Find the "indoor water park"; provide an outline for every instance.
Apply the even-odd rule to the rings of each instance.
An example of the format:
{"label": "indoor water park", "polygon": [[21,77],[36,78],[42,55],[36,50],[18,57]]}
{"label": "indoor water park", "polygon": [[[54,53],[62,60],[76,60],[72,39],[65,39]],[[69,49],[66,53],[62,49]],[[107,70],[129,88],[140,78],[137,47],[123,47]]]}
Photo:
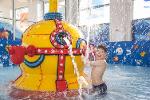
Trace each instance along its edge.
{"label": "indoor water park", "polygon": [[150,0],[0,0],[0,100],[150,100],[150,13]]}

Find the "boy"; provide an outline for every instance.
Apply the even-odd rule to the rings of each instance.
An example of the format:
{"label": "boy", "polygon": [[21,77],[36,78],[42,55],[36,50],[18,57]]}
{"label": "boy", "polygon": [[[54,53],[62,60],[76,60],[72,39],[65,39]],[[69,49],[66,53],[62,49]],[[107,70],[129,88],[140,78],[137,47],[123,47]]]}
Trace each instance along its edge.
{"label": "boy", "polygon": [[107,66],[106,60],[105,62],[107,50],[105,46],[101,45],[100,44],[97,48],[95,56],[96,60],[94,61],[87,61],[87,64],[91,66],[92,68],[91,74],[92,84],[93,90],[94,92],[98,92],[100,94],[105,94],[107,90],[107,87],[105,83],[102,78],[103,78],[103,75],[106,69],[106,64]]}

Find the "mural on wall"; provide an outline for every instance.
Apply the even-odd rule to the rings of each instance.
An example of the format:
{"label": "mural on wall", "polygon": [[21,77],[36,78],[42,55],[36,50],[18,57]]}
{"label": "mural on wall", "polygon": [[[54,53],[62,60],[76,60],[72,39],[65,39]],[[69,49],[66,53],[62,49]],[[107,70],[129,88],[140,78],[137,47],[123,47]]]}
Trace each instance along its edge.
{"label": "mural on wall", "polygon": [[126,41],[122,42],[110,42],[107,44],[108,52],[108,57],[107,62],[113,64],[125,64],[129,65],[142,66],[149,66],[150,68],[150,41],[136,41],[138,42],[132,41]]}
{"label": "mural on wall", "polygon": [[13,31],[13,26],[9,24],[4,22],[0,22],[0,65],[1,63],[4,67],[8,67],[11,63],[9,60],[9,56],[7,51],[6,48],[8,45],[20,45],[21,43],[21,39],[20,41],[21,35],[22,33],[18,30],[16,30],[16,35],[18,36],[18,33],[20,37],[17,37],[16,37],[14,42],[13,37],[13,33],[12,35]]}
{"label": "mural on wall", "polygon": [[[132,26],[133,41],[129,41],[115,42],[109,42],[109,24],[107,24],[95,25],[91,26],[90,33],[90,42],[91,44],[95,44],[96,46],[99,44],[105,44],[108,49],[108,57],[107,62],[113,64],[123,64],[139,66],[149,66],[150,68],[150,19],[137,19],[139,20],[134,20],[132,24],[133,28]],[[83,26],[79,28],[82,30],[84,37],[87,37],[87,30],[88,30],[86,26]]]}
{"label": "mural on wall", "polygon": [[83,34],[85,39],[88,37],[87,34],[88,36],[87,31],[88,30],[89,30],[88,28],[90,28],[90,35],[89,38],[90,36],[90,41],[89,39],[90,43],[97,45],[96,46],[100,43],[102,44],[106,44],[109,40],[109,24],[102,24],[100,25],[94,25],[90,27],[85,26],[81,26],[80,29],[81,30]]}
{"label": "mural on wall", "polygon": [[133,28],[133,40],[139,41],[142,40],[150,40],[150,19],[141,19],[133,21],[133,26],[132,24]]}

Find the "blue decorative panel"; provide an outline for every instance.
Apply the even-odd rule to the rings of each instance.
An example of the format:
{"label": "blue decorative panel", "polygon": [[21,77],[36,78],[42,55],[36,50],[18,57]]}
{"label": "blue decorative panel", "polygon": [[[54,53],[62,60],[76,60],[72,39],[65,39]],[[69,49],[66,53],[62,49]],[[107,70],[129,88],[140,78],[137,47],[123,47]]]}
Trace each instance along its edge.
{"label": "blue decorative panel", "polygon": [[139,41],[144,40],[150,40],[150,19],[140,19],[133,21],[133,26],[132,24],[133,28],[133,40]]}
{"label": "blue decorative panel", "polygon": [[[20,45],[21,43],[21,39],[19,38],[15,38],[15,41],[13,41],[13,36],[12,32],[13,30],[13,26],[7,23],[1,22],[0,23],[0,63],[3,64],[4,68],[5,66],[8,67],[10,63],[10,62],[8,53],[6,49],[6,46],[11,45]],[[17,34],[21,34],[21,32],[17,30],[16,29],[16,35],[19,36]]]}
{"label": "blue decorative panel", "polygon": [[108,49],[108,57],[107,62],[113,64],[125,64],[129,65],[142,66],[149,66],[150,68],[150,41],[131,41],[127,42],[123,41],[125,42],[109,42],[106,46]]}

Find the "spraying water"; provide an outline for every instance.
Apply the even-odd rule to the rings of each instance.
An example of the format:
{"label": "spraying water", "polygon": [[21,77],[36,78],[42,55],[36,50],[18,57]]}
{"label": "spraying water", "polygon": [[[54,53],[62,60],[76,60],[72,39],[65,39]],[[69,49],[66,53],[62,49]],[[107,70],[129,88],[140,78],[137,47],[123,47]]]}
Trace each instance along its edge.
{"label": "spraying water", "polygon": [[69,48],[69,53],[72,59],[72,61],[74,68],[74,72],[77,76],[77,80],[79,84],[79,89],[80,99],[83,99],[81,98],[82,92],[82,86],[83,84],[88,85],[88,84],[84,77],[82,75],[81,77],[77,66],[77,65],[75,61],[75,56],[73,55],[72,48],[72,44],[71,46],[69,39],[68,41],[67,37],[65,37],[63,38],[69,47],[68,50]]}

